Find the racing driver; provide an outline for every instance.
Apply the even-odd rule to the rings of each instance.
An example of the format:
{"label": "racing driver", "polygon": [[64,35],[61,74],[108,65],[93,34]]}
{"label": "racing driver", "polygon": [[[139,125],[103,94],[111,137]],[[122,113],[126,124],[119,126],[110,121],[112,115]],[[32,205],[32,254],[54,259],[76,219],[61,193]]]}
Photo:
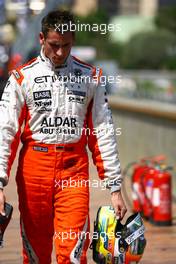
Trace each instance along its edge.
{"label": "racing driver", "polygon": [[[89,242],[89,201],[88,168],[88,157],[85,145],[89,147],[100,178],[110,190],[112,203],[117,215],[122,219],[127,210],[121,194],[121,184],[122,180],[115,135],[111,132],[114,129],[110,110],[108,104],[105,90],[100,81],[101,69],[89,65],[70,55],[71,48],[73,44],[75,32],[72,31],[70,25],[74,23],[74,18],[70,12],[58,10],[48,13],[42,20],[42,28],[40,35],[41,52],[38,57],[13,71],[5,87],[0,103],[0,212],[4,214],[4,206],[5,196],[2,189],[7,185],[10,171],[16,153],[20,138],[23,145],[20,153],[16,179],[19,198],[20,222],[23,245],[23,263],[31,263],[50,264],[53,238],[55,243],[57,263],[86,263],[86,253]],[[61,239],[63,232],[67,239]]]}

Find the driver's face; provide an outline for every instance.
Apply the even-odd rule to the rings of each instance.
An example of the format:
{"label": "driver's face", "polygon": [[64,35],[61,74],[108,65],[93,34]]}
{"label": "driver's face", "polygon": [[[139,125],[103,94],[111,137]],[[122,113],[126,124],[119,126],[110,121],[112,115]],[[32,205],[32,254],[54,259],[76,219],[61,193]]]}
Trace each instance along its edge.
{"label": "driver's face", "polygon": [[66,32],[63,34],[57,32],[53,30],[50,30],[48,33],[46,39],[44,36],[42,32],[40,32],[40,44],[43,45],[44,53],[46,57],[48,57],[55,66],[58,66],[64,63],[69,55],[72,47],[74,38],[72,32]]}

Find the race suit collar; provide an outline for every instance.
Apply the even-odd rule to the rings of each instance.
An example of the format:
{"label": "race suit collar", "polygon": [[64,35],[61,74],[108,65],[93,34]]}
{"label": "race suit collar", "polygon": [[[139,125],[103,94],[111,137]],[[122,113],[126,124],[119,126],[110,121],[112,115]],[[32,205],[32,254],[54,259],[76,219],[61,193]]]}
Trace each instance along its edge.
{"label": "race suit collar", "polygon": [[70,54],[67,58],[67,59],[64,64],[57,66],[53,65],[53,64],[50,59],[46,57],[44,53],[43,48],[41,48],[40,56],[39,56],[41,61],[49,68],[57,72],[59,71],[60,73],[61,69],[63,71],[67,71],[69,70],[71,66],[72,57]]}

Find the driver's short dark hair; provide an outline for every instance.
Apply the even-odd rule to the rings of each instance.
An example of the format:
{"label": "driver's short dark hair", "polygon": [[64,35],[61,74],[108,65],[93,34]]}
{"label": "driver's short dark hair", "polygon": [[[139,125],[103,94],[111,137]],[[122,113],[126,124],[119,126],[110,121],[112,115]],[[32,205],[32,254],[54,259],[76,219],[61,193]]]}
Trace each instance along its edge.
{"label": "driver's short dark hair", "polygon": [[[55,10],[57,11],[53,11],[49,12],[45,17],[44,16],[41,22],[42,27],[41,28],[42,33],[43,33],[45,38],[46,38],[49,31],[51,30],[55,30],[56,32],[60,32],[58,25],[69,25],[70,23],[75,24],[74,16],[73,15],[70,11],[60,10]],[[69,28],[67,26],[68,30],[69,32]],[[73,34],[75,33],[73,32],[72,32]]]}

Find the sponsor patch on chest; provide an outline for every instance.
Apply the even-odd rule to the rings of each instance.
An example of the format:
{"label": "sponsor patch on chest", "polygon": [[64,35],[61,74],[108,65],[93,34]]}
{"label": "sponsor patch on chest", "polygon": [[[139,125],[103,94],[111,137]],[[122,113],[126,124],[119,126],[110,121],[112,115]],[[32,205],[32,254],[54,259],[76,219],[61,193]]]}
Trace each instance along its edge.
{"label": "sponsor patch on chest", "polygon": [[85,102],[86,94],[87,93],[83,91],[71,90],[67,90],[68,101],[71,102],[75,102],[80,104],[84,104]]}
{"label": "sponsor patch on chest", "polygon": [[33,92],[33,96],[35,101],[40,100],[47,99],[51,99],[51,91],[50,90],[47,90],[43,91],[39,91]]}

